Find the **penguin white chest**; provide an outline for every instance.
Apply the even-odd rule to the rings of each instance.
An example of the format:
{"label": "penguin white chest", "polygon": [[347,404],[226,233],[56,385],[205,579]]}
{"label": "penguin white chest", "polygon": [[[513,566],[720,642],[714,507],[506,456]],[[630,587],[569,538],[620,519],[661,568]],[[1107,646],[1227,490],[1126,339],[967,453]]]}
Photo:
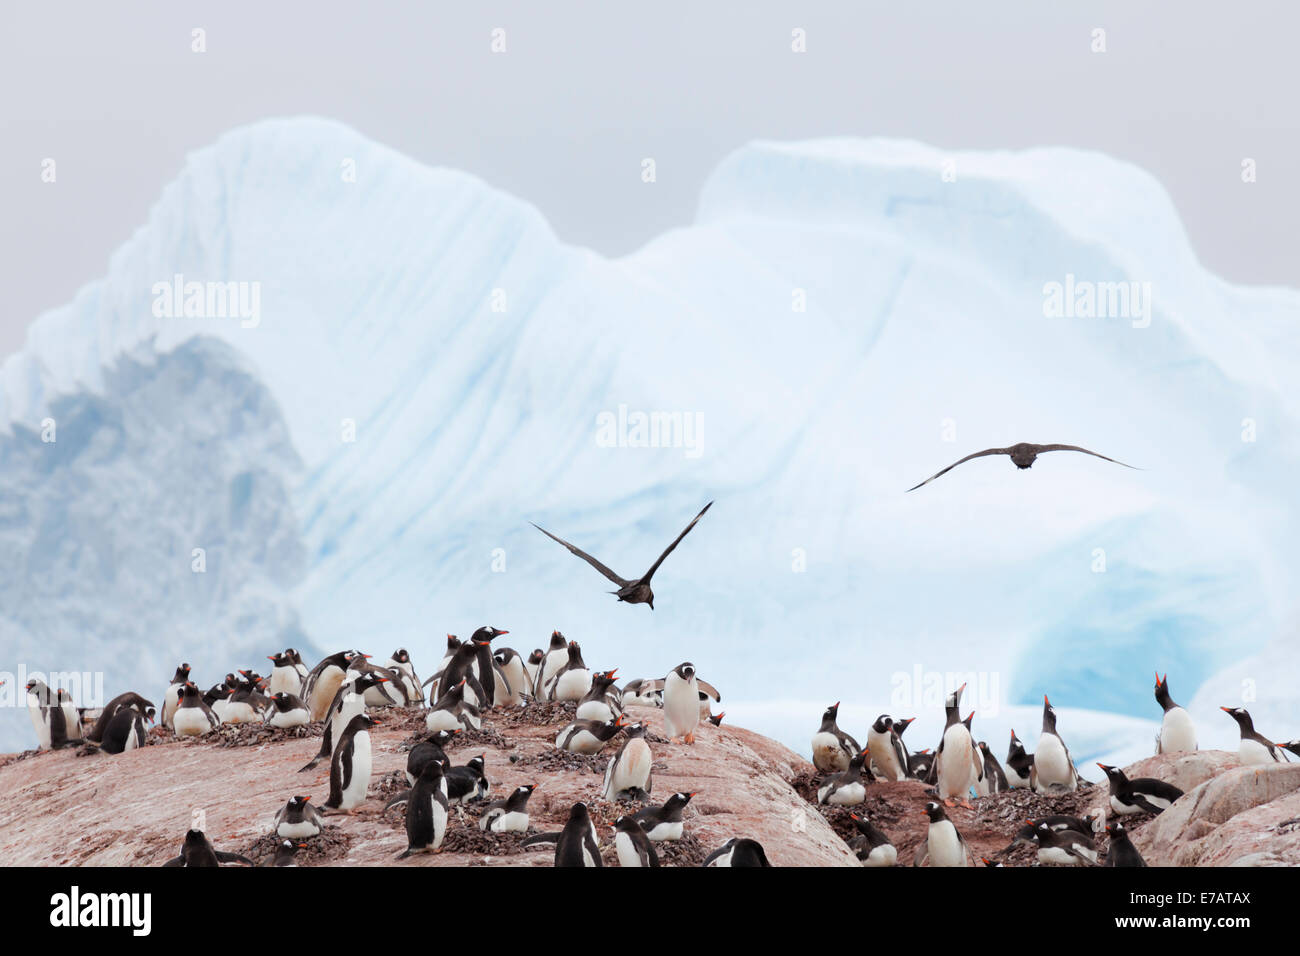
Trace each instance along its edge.
{"label": "penguin white chest", "polygon": [[1244,765],[1271,765],[1276,762],[1267,747],[1254,739],[1242,739],[1239,748],[1239,757]]}
{"label": "penguin white chest", "polygon": [[906,778],[906,767],[900,767],[897,750],[896,752],[891,731],[879,732],[873,729],[868,733],[868,744],[871,754],[871,766],[888,780],[898,781]]}
{"label": "penguin white chest", "polygon": [[452,711],[444,709],[431,711],[426,718],[426,729],[431,733],[436,733],[440,731],[450,731],[459,729],[462,725],[459,719]]}
{"label": "penguin white chest", "polygon": [[883,844],[872,849],[863,864],[864,867],[874,868],[879,867],[894,867],[897,863],[897,852],[895,847],[890,844]]}
{"label": "penguin white chest", "polygon": [[198,736],[208,732],[211,728],[210,722],[200,707],[182,707],[177,709],[173,717],[173,728],[176,736]]}
{"label": "penguin white chest", "polygon": [[274,710],[268,722],[274,727],[281,728],[290,728],[304,725],[308,722],[309,714],[305,707],[284,711]]}
{"label": "penguin white chest", "polygon": [[628,742],[618,762],[612,777],[610,790],[613,795],[632,788],[645,789],[650,779],[652,760],[650,749],[644,741],[638,738]]}
{"label": "penguin white chest", "polygon": [[342,798],[340,809],[349,810],[358,806],[365,800],[371,773],[372,759],[370,735],[363,731],[353,734],[352,743],[351,778],[342,790]]}
{"label": "penguin white chest", "polygon": [[1182,751],[1195,751],[1197,747],[1195,730],[1191,717],[1183,707],[1175,707],[1164,714],[1160,736],[1160,753],[1168,753]]}
{"label": "penguin white chest", "polygon": [[667,676],[664,688],[664,713],[665,727],[669,737],[680,737],[693,733],[698,725],[700,716],[698,690],[698,685],[693,676],[690,680],[684,680],[674,671]]}
{"label": "penguin white chest", "polygon": [[957,723],[947,728],[943,736],[942,751],[936,758],[939,762],[938,773],[938,786],[940,797],[945,799],[955,797],[968,798],[968,792],[975,782],[975,770],[973,762],[973,746],[970,734],[963,724]]}
{"label": "penguin white chest", "polygon": [[490,829],[494,832],[523,832],[527,830],[530,818],[526,812],[512,811],[503,814],[494,819],[490,825]]}
{"label": "penguin white chest", "polygon": [[1040,737],[1034,760],[1037,782],[1037,788],[1040,792],[1053,787],[1065,787],[1073,790],[1074,779],[1072,767],[1064,746],[1056,734],[1044,733]]}
{"label": "penguin white chest", "polygon": [[621,867],[641,867],[641,860],[637,848],[627,834],[622,832],[617,832],[615,836],[615,846],[618,859]]}
{"label": "penguin white chest", "polygon": [[968,862],[964,847],[954,825],[949,820],[942,820],[930,824],[928,834],[928,853],[930,865],[934,867],[966,867]]}
{"label": "penguin white chest", "polygon": [[296,695],[301,692],[301,681],[297,671],[293,666],[275,666],[272,671],[269,687],[269,691],[272,696],[279,692]]}
{"label": "penguin white chest", "polygon": [[819,731],[812,739],[813,765],[819,770],[823,772],[847,770],[849,762],[849,757],[834,734],[827,731]]}
{"label": "penguin white chest", "polygon": [[568,670],[561,675],[556,683],[554,696],[556,700],[567,701],[577,701],[582,699],[591,688],[591,672],[585,669]]}

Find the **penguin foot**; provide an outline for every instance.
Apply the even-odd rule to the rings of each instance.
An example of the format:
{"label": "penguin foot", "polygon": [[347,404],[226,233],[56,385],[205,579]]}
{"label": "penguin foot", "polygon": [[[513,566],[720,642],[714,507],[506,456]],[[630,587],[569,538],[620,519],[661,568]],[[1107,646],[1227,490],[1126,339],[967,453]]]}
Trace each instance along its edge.
{"label": "penguin foot", "polygon": [[685,737],[685,744],[693,745],[695,741],[694,733],[688,733]]}

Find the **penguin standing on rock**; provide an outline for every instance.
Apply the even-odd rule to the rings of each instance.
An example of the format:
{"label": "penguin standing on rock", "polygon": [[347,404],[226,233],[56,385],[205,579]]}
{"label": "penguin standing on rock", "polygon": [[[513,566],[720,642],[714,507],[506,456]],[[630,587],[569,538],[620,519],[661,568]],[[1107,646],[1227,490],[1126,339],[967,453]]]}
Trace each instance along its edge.
{"label": "penguin standing on rock", "polygon": [[846,770],[852,757],[862,750],[854,738],[839,728],[837,724],[837,717],[840,701],[824,711],[821,725],[812,738],[812,748],[813,762],[816,769],[824,773],[835,771],[840,772]]}
{"label": "penguin standing on rock", "polygon": [[434,760],[425,766],[410,792],[406,807],[406,828],[409,847],[396,858],[404,859],[418,852],[439,852],[445,835],[448,817],[448,798],[446,785],[441,765]]}
{"label": "penguin standing on rock", "polygon": [[660,867],[657,854],[651,842],[644,831],[634,820],[627,816],[620,816],[616,821],[614,828],[614,843],[618,860],[621,867]]}
{"label": "penguin standing on rock", "polygon": [[1005,775],[1010,788],[1031,788],[1032,782],[1032,769],[1034,761],[1033,755],[1028,753],[1012,728],[1011,733],[1010,747],[1006,764]]}
{"label": "penguin standing on rock", "polygon": [[30,718],[36,731],[40,749],[57,749],[80,741],[79,721],[73,707],[73,719],[69,721],[65,707],[61,705],[59,696],[41,680],[33,678],[26,683],[27,703]]}
{"label": "penguin standing on rock", "polygon": [[546,688],[548,699],[564,701],[581,701],[592,687],[592,674],[583,659],[580,646],[575,640],[568,643],[566,662],[557,670],[548,683]]}
{"label": "penguin standing on rock", "polygon": [[622,710],[620,693],[615,683],[616,670],[592,673],[590,687],[578,704],[575,716],[580,719],[590,719],[606,721],[614,719]]}
{"label": "penguin standing on rock", "polygon": [[908,778],[909,767],[907,753],[902,744],[901,737],[894,733],[894,722],[890,716],[881,714],[869,729],[867,749],[871,752],[871,771],[889,781],[900,781]]}
{"label": "penguin standing on rock", "polygon": [[366,692],[375,685],[387,682],[390,678],[373,673],[350,669],[336,691],[334,699],[326,710],[325,727],[318,752],[299,772],[306,772],[331,756],[336,740],[348,724],[355,716],[366,712]]}
{"label": "penguin standing on rock", "polygon": [[302,696],[310,709],[312,721],[319,721],[325,718],[339,688],[342,684],[353,661],[366,656],[356,650],[347,650],[330,655],[320,661],[308,674],[304,684]]}
{"label": "penguin standing on rock", "polygon": [[641,800],[649,799],[652,789],[651,771],[653,759],[649,746],[645,739],[646,729],[644,723],[636,723],[627,728],[625,740],[617,755],[607,764],[602,791],[603,800],[612,802],[626,796]]}
{"label": "penguin standing on rock", "polygon": [[127,692],[114,698],[102,708],[92,727],[84,736],[87,741],[101,742],[108,727],[118,713],[124,710],[130,710],[140,717],[152,722],[155,714],[154,705],[137,693]]}
{"label": "penguin standing on rock", "polygon": [[982,741],[977,745],[982,759],[983,770],[988,794],[1004,792],[1009,789],[1007,776],[986,742]]}
{"label": "penguin standing on rock", "polygon": [[556,842],[555,867],[602,867],[603,863],[599,849],[597,832],[585,803],[579,802],[572,806],[569,818]]}
{"label": "penguin standing on rock", "polygon": [[172,717],[179,703],[180,694],[184,686],[188,682],[191,669],[189,663],[183,663],[177,667],[171,682],[165,692],[162,712],[159,719],[159,724],[167,729],[173,729]]}
{"label": "penguin standing on rock", "polygon": [[1141,812],[1159,813],[1166,809],[1183,794],[1182,790],[1172,785],[1154,778],[1140,778],[1129,780],[1120,768],[1099,763],[1096,765],[1105,772],[1109,781],[1110,806],[1117,814],[1131,814]]}
{"label": "penguin standing on rock", "polygon": [[426,717],[426,729],[431,733],[452,730],[477,730],[481,728],[482,719],[478,707],[468,701],[465,696],[467,685],[467,678],[461,678],[459,682],[441,695]]}
{"label": "penguin standing on rock", "polygon": [[352,813],[366,798],[372,767],[372,750],[369,730],[379,722],[363,713],[351,719],[334,747],[330,768],[330,793],[323,809]]}
{"label": "penguin standing on rock", "polygon": [[691,662],[684,662],[669,672],[665,679],[663,691],[664,703],[664,721],[666,733],[675,744],[680,737],[687,744],[694,744],[694,732],[700,720],[699,699],[699,687],[694,666]]}
{"label": "penguin standing on rock", "polygon": [[441,764],[445,773],[451,769],[451,764],[443,748],[449,744],[458,730],[436,732],[413,746],[408,755],[406,770],[406,777],[409,785],[413,785],[427,763],[434,760]]}
{"label": "penguin standing on rock", "polygon": [[505,703],[509,706],[523,706],[531,697],[531,681],[523,659],[513,648],[502,648],[494,653],[494,661],[506,680],[509,690]]}
{"label": "penguin standing on rock", "polygon": [[1109,846],[1104,867],[1144,867],[1148,866],[1121,823],[1117,821],[1107,825],[1106,829],[1109,836]]}
{"label": "penguin standing on rock", "polygon": [[976,786],[981,772],[974,743],[969,730],[959,715],[960,698],[966,683],[948,695],[945,706],[947,717],[946,727],[934,760],[934,768],[939,798],[950,807],[958,797],[963,805],[969,807],[969,794],[972,787]]}
{"label": "penguin standing on rock", "polygon": [[1157,674],[1155,689],[1155,698],[1162,708],[1163,712],[1162,724],[1157,738],[1157,754],[1185,751],[1194,751],[1198,750],[1195,729],[1192,719],[1186,710],[1174,702],[1169,692],[1166,673],[1163,679]]}
{"label": "penguin standing on rock", "polygon": [[153,722],[154,709],[150,704],[144,713],[133,707],[123,707],[116,710],[102,734],[100,742],[101,748],[105,753],[117,754],[145,746],[147,731],[145,721]]}
{"label": "penguin standing on rock", "polygon": [[1224,712],[1229,714],[1237,722],[1240,732],[1239,757],[1244,765],[1269,765],[1286,761],[1283,751],[1273,742],[1255,731],[1250,713],[1242,708],[1220,707]]}
{"label": "penguin standing on rock", "polygon": [[537,672],[537,680],[534,690],[535,697],[539,700],[546,701],[552,699],[545,690],[551,679],[560,668],[564,666],[568,658],[568,643],[563,634],[556,630],[552,633],[548,647],[542,659]]}
{"label": "penguin standing on rock", "polygon": [[924,811],[929,819],[926,839],[919,846],[912,865],[918,867],[928,861],[931,867],[966,867],[973,863],[973,857],[966,843],[954,825],[947,817],[943,805],[932,800],[925,805]]}
{"label": "penguin standing on rock", "polygon": [[1068,750],[1056,728],[1056,713],[1045,693],[1042,729],[1034,757],[1032,776],[1034,789],[1039,793],[1060,792],[1073,792],[1078,788],[1079,776]]}
{"label": "penguin standing on rock", "polygon": [[397,648],[383,666],[397,675],[405,698],[406,706],[423,704],[423,691],[421,683],[415,671],[408,651],[404,648]]}
{"label": "penguin standing on rock", "polygon": [[299,696],[303,693],[303,680],[294,659],[286,653],[268,655],[268,659],[273,663],[268,685],[268,691],[271,696],[282,693]]}

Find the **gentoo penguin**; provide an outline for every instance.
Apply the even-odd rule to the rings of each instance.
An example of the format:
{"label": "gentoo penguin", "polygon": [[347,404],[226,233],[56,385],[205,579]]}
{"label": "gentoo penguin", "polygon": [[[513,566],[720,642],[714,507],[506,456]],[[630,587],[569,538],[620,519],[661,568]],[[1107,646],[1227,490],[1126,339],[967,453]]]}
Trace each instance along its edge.
{"label": "gentoo penguin", "polygon": [[1020,843],[1037,846],[1036,831],[1038,826],[1044,825],[1053,830],[1070,830],[1089,836],[1095,835],[1099,828],[1099,819],[1093,814],[1088,814],[1081,817],[1060,814],[1028,820],[1025,825],[1021,826],[1004,852],[1008,851]]}
{"label": "gentoo penguin", "polygon": [[663,691],[665,731],[674,744],[680,736],[688,744],[694,744],[694,732],[700,720],[699,701],[699,687],[694,666],[691,662],[683,662],[666,675]]}
{"label": "gentoo penguin", "polygon": [[818,790],[818,803],[836,806],[848,806],[860,804],[865,800],[866,793],[865,782],[873,779],[871,772],[864,765],[870,754],[869,750],[864,750],[852,758],[847,769],[824,784]]}
{"label": "gentoo penguin", "polygon": [[180,855],[161,865],[167,867],[215,867],[223,863],[237,863],[252,866],[252,861],[242,855],[215,850],[201,830],[191,829],[186,834]]}
{"label": "gentoo penguin", "polygon": [[434,685],[430,692],[430,700],[436,702],[446,696],[447,692],[464,683],[460,692],[467,703],[478,708],[486,708],[490,703],[487,694],[477,675],[477,659],[480,649],[490,653],[490,645],[483,641],[482,647],[471,640],[459,644],[445,668],[428,681]]}
{"label": "gentoo penguin", "polygon": [[481,715],[479,709],[466,699],[467,678],[461,678],[457,684],[448,688],[438,699],[426,717],[426,729],[431,733],[446,730],[477,730],[481,728]]}
{"label": "gentoo penguin", "polygon": [[306,843],[297,843],[289,839],[284,839],[278,844],[275,854],[267,865],[274,867],[298,867],[294,857],[299,849],[306,847]]}
{"label": "gentoo penguin", "polygon": [[661,806],[644,808],[631,816],[646,832],[649,839],[655,842],[680,840],[684,829],[683,816],[685,808],[696,793],[676,792]]}
{"label": "gentoo penguin", "polygon": [[485,808],[479,819],[480,830],[495,832],[526,832],[529,824],[529,816],[527,808],[528,801],[537,786],[529,784],[517,787],[508,798],[491,802]]}
{"label": "gentoo penguin", "polygon": [[891,867],[897,864],[897,852],[889,837],[873,824],[867,817],[852,812],[851,818],[860,834],[849,841],[849,846],[865,867]]}
{"label": "gentoo penguin", "polygon": [[454,729],[436,732],[413,746],[408,755],[406,774],[408,784],[413,785],[427,763],[431,761],[437,761],[442,765],[444,773],[451,769],[451,762],[443,750],[460,730]]}
{"label": "gentoo penguin", "polygon": [[652,789],[651,771],[653,760],[649,746],[645,738],[646,730],[644,723],[639,722],[626,728],[626,738],[617,755],[607,764],[602,791],[603,799],[611,802],[626,797],[642,800],[648,799]]}
{"label": "gentoo penguin", "polygon": [[986,742],[982,741],[978,743],[978,748],[982,761],[987,794],[1006,792],[1009,788],[1007,776]]}
{"label": "gentoo penguin", "polygon": [[871,755],[870,769],[876,775],[888,781],[901,781],[908,777],[908,758],[900,738],[893,732],[894,723],[891,717],[882,713],[872,725],[868,734],[868,749]]}
{"label": "gentoo penguin", "polygon": [[159,724],[168,729],[172,729],[172,717],[178,705],[181,690],[188,681],[191,669],[189,663],[183,663],[177,667],[171,682],[165,692],[162,713],[159,720]]}
{"label": "gentoo penguin", "polygon": [[506,702],[506,706],[523,706],[531,697],[531,681],[523,659],[513,648],[501,648],[494,653],[494,660],[508,683],[509,693]]}
{"label": "gentoo penguin", "polygon": [[1184,794],[1182,790],[1172,785],[1154,778],[1140,778],[1129,780],[1120,768],[1099,763],[1096,765],[1105,772],[1109,780],[1110,806],[1116,813],[1125,814],[1144,812],[1160,813]]}
{"label": "gentoo penguin", "polygon": [[1096,865],[1097,855],[1091,836],[1074,830],[1066,829],[1053,830],[1044,822],[1035,827],[1035,840],[1038,845],[1038,861],[1044,864],[1071,865]]}
{"label": "gentoo penguin", "polygon": [[1107,825],[1106,829],[1109,836],[1109,845],[1104,867],[1148,867],[1138,849],[1134,845],[1122,823],[1116,821]]}
{"label": "gentoo penguin", "polygon": [[567,659],[551,678],[547,685],[547,693],[548,699],[564,701],[581,701],[590,689],[592,684],[592,674],[583,661],[580,645],[575,641],[570,641],[567,650]]}
{"label": "gentoo penguin", "polygon": [[291,647],[285,649],[283,654],[292,660],[293,665],[299,674],[301,685],[298,695],[302,696],[305,690],[306,682],[309,672],[303,661],[300,652],[296,649]]}
{"label": "gentoo penguin", "polygon": [[1056,714],[1045,693],[1042,729],[1034,757],[1034,763],[1031,775],[1036,792],[1041,793],[1065,791],[1071,792],[1077,789],[1079,777],[1068,750],[1056,728]]}
{"label": "gentoo penguin", "polygon": [[479,755],[470,759],[465,765],[452,768],[444,772],[445,788],[449,805],[465,804],[485,798],[490,790],[490,785],[485,775],[485,755]]}
{"label": "gentoo penguin", "polygon": [[533,650],[523,665],[528,679],[527,690],[530,696],[534,693],[537,686],[537,680],[545,655],[544,651],[539,648]]}
{"label": "gentoo penguin", "polygon": [[1239,757],[1244,765],[1270,765],[1274,763],[1286,761],[1283,751],[1272,741],[1264,737],[1254,730],[1252,718],[1248,712],[1241,708],[1220,707],[1223,711],[1229,714],[1237,722],[1240,732]]}
{"label": "gentoo penguin", "polygon": [[261,722],[265,719],[264,712],[270,707],[270,701],[258,691],[256,680],[250,680],[247,672],[241,672],[243,676],[227,700],[222,716],[223,723],[235,724]]}
{"label": "gentoo penguin", "polygon": [[173,730],[176,736],[199,736],[207,733],[220,725],[220,720],[204,700],[202,695],[193,682],[186,682],[181,693],[179,704],[173,714]]}
{"label": "gentoo penguin", "polygon": [[732,837],[706,858],[702,866],[707,867],[771,867],[763,848],[756,840]]}
{"label": "gentoo penguin", "polygon": [[278,837],[294,840],[302,840],[317,836],[325,825],[320,813],[310,802],[310,798],[305,796],[293,796],[277,814],[274,831]]}
{"label": "gentoo penguin", "polygon": [[462,645],[461,641],[455,634],[447,634],[447,641],[445,653],[432,677],[428,678],[421,684],[421,688],[429,686],[429,702],[436,700],[441,694],[445,687],[445,682],[441,678],[446,669]]}
{"label": "gentoo penguin", "polygon": [[389,670],[398,673],[400,685],[406,696],[406,705],[418,705],[424,703],[422,685],[415,671],[408,651],[404,648],[397,648],[383,666]]}
{"label": "gentoo penguin", "polygon": [[145,746],[147,731],[145,724],[146,718],[152,723],[154,708],[149,706],[146,713],[142,713],[133,707],[118,708],[102,733],[100,745],[104,753],[115,754]]}
{"label": "gentoo penguin", "polygon": [[29,716],[36,731],[39,749],[58,749],[80,740],[79,723],[76,719],[69,721],[57,695],[41,680],[32,677],[26,684],[26,694]]}
{"label": "gentoo penguin", "polygon": [[365,800],[372,767],[372,751],[369,731],[378,721],[365,714],[358,714],[347,725],[333,749],[330,770],[330,793],[323,809],[352,813]]}
{"label": "gentoo penguin", "polygon": [[285,729],[306,725],[309,721],[310,713],[305,703],[297,696],[280,690],[271,699],[272,707],[267,713],[267,723],[274,727]]}
{"label": "gentoo penguin", "polygon": [[1287,742],[1280,742],[1275,745],[1286,750],[1293,754],[1300,755],[1300,739]]}
{"label": "gentoo penguin", "polygon": [[605,721],[614,719],[622,710],[619,690],[614,682],[616,670],[592,673],[590,688],[579,702],[575,716],[579,719],[589,719]]}
{"label": "gentoo penguin", "polygon": [[933,757],[928,747],[921,751],[909,755],[909,774],[913,779],[924,780],[929,776],[932,769]]}
{"label": "gentoo penguin", "polygon": [[273,665],[269,680],[268,691],[271,696],[280,693],[299,696],[303,693],[303,681],[294,660],[286,652],[267,656]]}
{"label": "gentoo penguin", "polygon": [[621,689],[621,698],[624,706],[640,705],[662,708],[662,680],[640,678],[626,682]]}
{"label": "gentoo penguin", "polygon": [[963,805],[969,806],[969,792],[978,782],[980,770],[976,756],[977,752],[969,730],[959,716],[960,698],[966,683],[947,696],[946,704],[947,724],[934,760],[934,769],[939,797],[946,805],[952,806],[955,798],[960,798]]}
{"label": "gentoo penguin", "polygon": [[[212,711],[219,721],[223,720],[226,706],[233,692],[233,686],[229,682],[223,681],[214,685],[202,694],[203,701]],[[235,679],[233,673],[226,676],[232,683]]]}
{"label": "gentoo penguin", "polygon": [[102,708],[92,727],[83,735],[86,740],[96,742],[102,741],[106,730],[117,713],[124,709],[134,710],[139,716],[153,721],[154,705],[140,695],[133,692],[126,692],[114,698]]}
{"label": "gentoo penguin", "polygon": [[406,805],[406,825],[408,848],[396,858],[404,859],[418,852],[439,852],[445,835],[448,817],[448,799],[441,765],[436,761],[431,761],[424,768],[411,790]]}
{"label": "gentoo penguin", "polygon": [[549,645],[538,671],[534,694],[537,699],[545,701],[551,699],[546,692],[546,687],[555,673],[568,661],[568,643],[563,634],[557,630],[552,633]]}
{"label": "gentoo penguin", "polygon": [[336,740],[350,721],[357,715],[366,712],[365,692],[373,686],[387,682],[390,678],[370,672],[365,672],[349,669],[325,715],[325,726],[320,747],[316,755],[299,772],[308,771],[331,756]]}
{"label": "gentoo penguin", "polygon": [[630,817],[620,815],[614,826],[614,843],[620,867],[660,867],[658,856],[644,830]]}
{"label": "gentoo penguin", "polygon": [[1155,689],[1155,698],[1162,708],[1163,716],[1160,730],[1157,737],[1157,754],[1183,751],[1194,751],[1198,749],[1194,724],[1188,712],[1173,700],[1168,689],[1167,674],[1162,679],[1157,673]]}
{"label": "gentoo penguin", "polygon": [[603,866],[598,845],[598,836],[586,804],[580,802],[573,805],[568,821],[560,834],[556,844],[555,867],[599,867]]}
{"label": "gentoo penguin", "polygon": [[1030,788],[1034,758],[1025,749],[1023,744],[1012,729],[1008,756],[1006,762],[1005,775],[1010,788]]}
{"label": "gentoo penguin", "polygon": [[562,728],[555,740],[555,747],[576,753],[590,755],[596,753],[627,724],[620,714],[613,722],[577,720]]}
{"label": "gentoo penguin", "polygon": [[646,603],[652,611],[654,607],[654,594],[650,586],[651,579],[660,565],[709,509],[713,502],[709,501],[678,536],[664,551],[644,575],[637,579],[624,579],[587,553],[535,524],[533,526],[576,556],[580,557],[612,582],[618,585],[618,590],[611,592],[619,601],[631,604]]}
{"label": "gentoo penguin", "polygon": [[939,802],[929,801],[924,810],[929,820],[926,840],[921,843],[915,856],[913,866],[920,866],[928,859],[930,867],[965,867],[974,861],[964,840],[953,824],[946,816],[943,806]]}
{"label": "gentoo penguin", "polygon": [[366,657],[355,649],[335,653],[324,658],[309,672],[305,681],[302,696],[309,708],[312,721],[323,720],[352,662],[359,657]]}
{"label": "gentoo penguin", "polygon": [[511,701],[512,691],[500,666],[496,661],[491,648],[491,640],[510,632],[490,626],[484,626],[475,631],[469,642],[475,649],[475,674],[483,690],[482,707],[507,705]]}

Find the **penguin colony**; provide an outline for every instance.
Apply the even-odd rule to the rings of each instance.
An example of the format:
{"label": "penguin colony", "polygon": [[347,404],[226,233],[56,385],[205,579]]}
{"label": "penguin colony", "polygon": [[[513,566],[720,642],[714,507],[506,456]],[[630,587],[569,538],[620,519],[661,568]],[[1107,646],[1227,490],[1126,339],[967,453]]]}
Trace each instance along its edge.
{"label": "penguin colony", "polygon": [[[865,748],[837,725],[839,702],[827,708],[811,741],[814,767],[821,773],[817,802],[830,806],[856,807],[866,801],[868,785],[877,781],[917,781],[936,797],[925,805],[926,833],[914,855],[913,866],[960,867],[976,865],[974,855],[945,810],[959,804],[970,809],[970,799],[1024,787],[1041,794],[1074,792],[1081,785],[1078,771],[1057,726],[1057,714],[1044,694],[1042,725],[1036,751],[1030,754],[1012,729],[1005,768],[999,763],[986,742],[975,743],[971,731],[974,711],[962,720],[959,706],[965,683],[945,698],[946,724],[937,748],[910,753],[902,737],[914,718],[898,720],[882,713],[869,729]],[[1108,820],[1057,814],[1026,821],[1013,836],[1007,851],[1022,843],[1036,848],[1039,864],[1138,867],[1147,866],[1119,818],[1138,813],[1160,814],[1184,794],[1170,783],[1152,778],[1129,779],[1120,768],[1098,763],[1109,785]],[[1156,674],[1155,697],[1164,714],[1156,743],[1156,754],[1197,750],[1196,732],[1190,715],[1171,698],[1166,677]],[[1239,758],[1245,765],[1270,766],[1287,761],[1286,752],[1300,753],[1294,742],[1276,744],[1256,732],[1247,710],[1224,707],[1240,728]],[[889,836],[866,815],[853,812],[850,816],[857,833],[847,842],[865,867],[897,866],[898,853]],[[1100,861],[1094,838],[1104,828],[1110,838],[1106,859]],[[1001,862],[981,857],[984,866],[1003,866]]]}
{"label": "penguin colony", "polygon": [[[585,664],[579,644],[554,631],[548,646],[525,657],[508,647],[493,649],[492,642],[509,632],[485,625],[464,642],[451,634],[437,672],[422,683],[406,650],[399,649],[380,665],[355,648],[330,655],[308,670],[295,648],[270,656],[270,674],[240,669],[203,691],[192,681],[190,665],[181,663],[164,692],[162,710],[136,693],[122,694],[97,713],[78,713],[67,695],[34,680],[27,685],[29,711],[43,749],[88,744],[110,754],[146,745],[147,725],[159,721],[154,733],[198,738],[228,724],[256,724],[287,729],[323,722],[320,749],[301,771],[329,762],[329,794],[319,806],[306,796],[294,795],[279,809],[272,828],[278,843],[266,866],[296,866],[295,854],[323,830],[327,816],[353,814],[366,799],[372,776],[371,729],[383,723],[383,707],[421,708],[427,736],[410,748],[405,774],[408,787],[389,798],[385,808],[404,807],[407,847],[395,860],[440,851],[449,827],[462,826],[463,807],[474,803],[481,809],[476,825],[485,832],[529,834],[529,802],[535,783],[494,793],[483,755],[453,766],[444,749],[457,733],[480,729],[487,711],[519,707],[535,701],[572,701],[574,717],[556,733],[554,747],[585,756],[613,749],[597,794],[605,801],[629,801],[629,808],[604,835],[599,832],[584,802],[574,803],[563,831],[526,835],[521,847],[553,847],[556,866],[603,866],[602,849],[611,846],[620,866],[660,866],[656,845],[684,838],[684,811],[696,793],[674,793],[659,802],[652,795],[653,757],[645,725],[628,721],[624,708],[630,700],[661,707],[672,743],[690,744],[721,694],[685,661],[661,679],[638,679],[619,688],[615,671],[595,671]],[[253,865],[245,856],[215,849],[201,830],[191,829],[169,866]],[[732,838],[705,859],[708,866],[770,866],[760,844],[745,838]]]}

